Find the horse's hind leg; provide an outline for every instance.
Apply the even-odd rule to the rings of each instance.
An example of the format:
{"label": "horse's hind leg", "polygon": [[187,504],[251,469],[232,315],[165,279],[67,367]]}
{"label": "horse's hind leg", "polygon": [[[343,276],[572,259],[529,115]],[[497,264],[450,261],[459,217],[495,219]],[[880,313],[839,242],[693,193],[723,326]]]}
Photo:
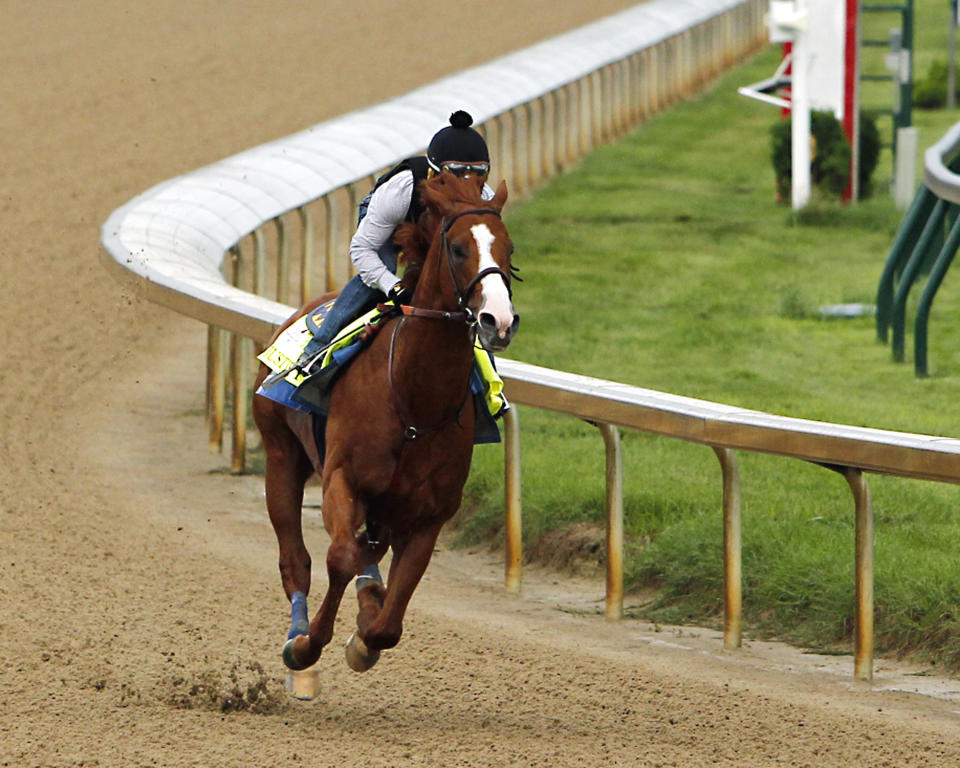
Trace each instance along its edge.
{"label": "horse's hind leg", "polygon": [[292,601],[297,593],[302,594],[304,600],[310,589],[311,571],[311,559],[303,539],[301,521],[304,486],[313,471],[310,460],[294,434],[288,429],[274,431],[262,431],[266,455],[265,484],[267,510],[278,541],[279,553],[279,567],[283,588],[288,598]]}

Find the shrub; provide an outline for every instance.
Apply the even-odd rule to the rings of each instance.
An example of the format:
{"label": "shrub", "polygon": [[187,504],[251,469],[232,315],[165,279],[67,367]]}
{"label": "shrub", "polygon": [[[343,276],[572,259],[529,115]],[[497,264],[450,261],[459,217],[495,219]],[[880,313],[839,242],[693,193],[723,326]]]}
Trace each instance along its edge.
{"label": "shrub", "polygon": [[[927,75],[914,83],[912,100],[914,106],[924,109],[933,109],[942,108],[945,104],[947,91],[948,69],[947,60],[940,58],[931,62]],[[955,91],[960,95],[960,90]]]}
{"label": "shrub", "polygon": [[[811,184],[835,196],[841,196],[848,185],[851,156],[850,147],[840,122],[830,111],[812,110],[811,115]],[[789,200],[792,177],[791,161],[792,157],[791,143],[792,119],[779,121],[771,127],[772,150],[771,155],[775,173],[778,198],[783,201]],[[872,117],[862,114],[860,124],[860,157],[859,182],[862,196],[868,196],[871,188],[870,177],[877,164],[880,148],[879,135],[876,124]]]}

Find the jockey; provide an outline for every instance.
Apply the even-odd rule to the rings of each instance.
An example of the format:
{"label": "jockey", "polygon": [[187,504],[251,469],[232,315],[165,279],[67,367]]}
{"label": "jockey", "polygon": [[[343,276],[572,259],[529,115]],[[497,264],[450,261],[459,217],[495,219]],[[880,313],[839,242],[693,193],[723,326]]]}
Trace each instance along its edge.
{"label": "jockey", "polygon": [[420,180],[431,178],[438,173],[449,173],[474,180],[484,200],[492,199],[494,192],[486,183],[490,167],[489,151],[483,137],[472,127],[473,119],[467,112],[460,110],[450,115],[450,125],[440,130],[431,139],[426,156],[408,158],[379,178],[374,189],[360,204],[360,219],[350,245],[350,256],[357,273],[344,287],[316,335],[314,343],[330,343],[340,330],[366,310],[372,308],[386,297],[399,304],[410,301],[397,274],[397,249],[392,241],[395,230],[404,222],[414,222],[425,209],[416,187]]}
{"label": "jockey", "polygon": [[[398,251],[393,242],[394,231],[405,222],[415,222],[425,209],[417,188],[419,182],[441,173],[449,173],[475,182],[483,200],[493,199],[494,191],[485,183],[490,169],[489,153],[483,137],[472,127],[472,117],[464,111],[456,111],[450,117],[450,125],[437,132],[431,140],[426,155],[408,158],[380,177],[373,190],[360,204],[358,227],[350,244],[350,257],[358,273],[345,286],[321,322],[310,329],[313,335],[300,359],[309,359],[323,351],[345,327],[387,298],[400,305],[411,299],[397,274]],[[493,421],[510,407],[502,393],[503,382],[495,370],[492,356],[477,345],[471,385],[477,403],[474,442],[499,442],[499,432]],[[293,402],[324,411],[323,399],[329,396],[329,387],[337,367],[331,367],[330,376],[315,376],[299,385],[292,397]]]}

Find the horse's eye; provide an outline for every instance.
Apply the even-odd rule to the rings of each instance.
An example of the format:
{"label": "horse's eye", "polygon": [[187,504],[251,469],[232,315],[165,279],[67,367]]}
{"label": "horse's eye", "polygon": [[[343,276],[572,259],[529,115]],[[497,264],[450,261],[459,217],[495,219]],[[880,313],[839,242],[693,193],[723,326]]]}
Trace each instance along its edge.
{"label": "horse's eye", "polygon": [[467,254],[466,250],[460,245],[454,242],[451,247],[451,251],[453,256],[458,260],[462,260],[466,258]]}

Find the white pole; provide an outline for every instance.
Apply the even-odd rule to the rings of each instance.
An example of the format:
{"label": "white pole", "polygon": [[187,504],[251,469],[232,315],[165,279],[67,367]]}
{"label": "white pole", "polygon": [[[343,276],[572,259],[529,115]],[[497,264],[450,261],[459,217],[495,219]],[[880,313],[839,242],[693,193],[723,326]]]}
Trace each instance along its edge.
{"label": "white pole", "polygon": [[803,208],[809,200],[811,184],[810,179],[810,119],[808,86],[809,46],[806,25],[806,0],[795,0],[794,8],[798,21],[794,34],[791,77],[792,147],[792,206],[795,211]]}
{"label": "white pole", "polygon": [[896,207],[901,210],[907,210],[916,192],[916,165],[918,141],[917,127],[903,127],[896,130],[896,162],[893,195]]}

